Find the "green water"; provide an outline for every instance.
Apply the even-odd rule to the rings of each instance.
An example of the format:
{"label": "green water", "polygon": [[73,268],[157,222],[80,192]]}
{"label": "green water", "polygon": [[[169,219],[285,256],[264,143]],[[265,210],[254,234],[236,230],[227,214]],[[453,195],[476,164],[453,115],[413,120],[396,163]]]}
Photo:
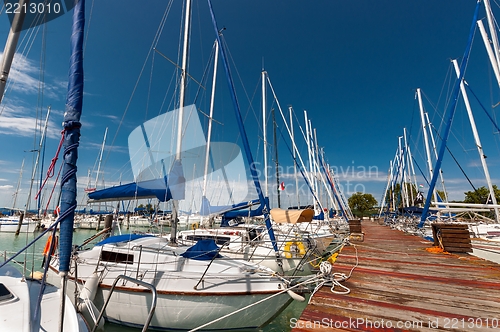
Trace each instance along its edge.
{"label": "green water", "polygon": [[[41,267],[42,261],[42,254],[47,237],[47,234],[24,253],[16,257],[14,260],[18,268],[22,271],[24,270],[24,262],[26,262],[25,274],[29,276],[32,271],[42,271]],[[256,331],[268,332],[273,331],[290,331],[290,318],[299,318],[308,301],[302,302],[294,301],[291,305],[284,310],[279,316],[268,325],[261,329]],[[12,233],[0,233],[0,253],[4,256],[11,257],[16,253],[23,248],[36,237],[40,233],[21,234],[17,237]],[[95,230],[78,229],[74,232],[73,239],[73,244],[79,244],[96,233]],[[104,330],[107,332],[134,332],[141,331],[140,329],[125,327],[116,324],[106,323]]]}

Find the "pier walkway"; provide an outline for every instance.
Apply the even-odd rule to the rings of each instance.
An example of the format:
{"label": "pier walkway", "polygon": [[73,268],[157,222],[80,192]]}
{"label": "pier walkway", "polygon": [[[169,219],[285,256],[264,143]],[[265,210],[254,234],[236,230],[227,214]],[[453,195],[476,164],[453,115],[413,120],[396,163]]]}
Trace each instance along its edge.
{"label": "pier walkway", "polygon": [[500,331],[500,265],[468,254],[431,253],[425,248],[432,248],[432,243],[416,236],[406,234],[371,221],[363,221],[362,227],[365,234],[363,242],[353,242],[354,246],[345,246],[333,268],[335,272],[343,273],[347,275],[355,264],[357,254],[359,263],[348,280],[342,283],[352,291],[345,295],[331,293],[330,287],[325,286],[314,295],[311,302],[299,318],[289,321],[293,332],[309,331]]}

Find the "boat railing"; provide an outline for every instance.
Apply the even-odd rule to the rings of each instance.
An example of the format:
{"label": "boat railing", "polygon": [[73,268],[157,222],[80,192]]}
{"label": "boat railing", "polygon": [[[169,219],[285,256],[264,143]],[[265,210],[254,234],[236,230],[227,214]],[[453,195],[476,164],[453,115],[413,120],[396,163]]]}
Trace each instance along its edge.
{"label": "boat railing", "polygon": [[[119,280],[121,279],[135,283],[151,290],[152,294],[152,301],[149,313],[146,321],[142,329],[143,332],[147,331],[152,318],[156,308],[157,296],[157,292],[155,286],[151,284],[145,282],[125,275],[118,275],[114,281],[109,293],[103,306],[96,321],[99,322],[102,318],[110,299]],[[98,328],[97,324],[93,327],[92,332],[94,332]]]}

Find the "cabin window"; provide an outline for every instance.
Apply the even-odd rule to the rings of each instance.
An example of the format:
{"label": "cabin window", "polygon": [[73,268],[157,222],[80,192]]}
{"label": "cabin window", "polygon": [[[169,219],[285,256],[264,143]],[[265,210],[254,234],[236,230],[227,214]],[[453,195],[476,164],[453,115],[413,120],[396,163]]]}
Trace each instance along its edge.
{"label": "cabin window", "polygon": [[187,237],[186,235],[186,240],[197,241],[201,240],[210,239],[214,240],[218,245],[223,245],[228,242],[230,242],[230,238],[228,237],[215,236],[207,235],[188,235]]}
{"label": "cabin window", "polygon": [[128,254],[110,251],[102,251],[101,254],[101,261],[111,262],[129,264],[133,264],[133,258],[134,258],[133,254]]}
{"label": "cabin window", "polygon": [[13,295],[4,284],[0,283],[0,301],[2,301],[10,299],[14,297]]}

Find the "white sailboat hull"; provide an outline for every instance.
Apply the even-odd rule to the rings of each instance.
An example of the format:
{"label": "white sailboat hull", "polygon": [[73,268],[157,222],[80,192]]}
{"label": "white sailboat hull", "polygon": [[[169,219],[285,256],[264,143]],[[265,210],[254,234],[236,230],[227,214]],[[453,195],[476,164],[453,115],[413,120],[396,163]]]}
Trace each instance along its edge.
{"label": "white sailboat hull", "polygon": [[[3,217],[1,218],[0,219],[0,232],[7,233],[14,233],[18,230],[19,217]],[[37,226],[37,222],[30,219],[26,219],[25,221],[24,219],[20,229],[20,233],[28,233],[33,232],[36,230]]]}
{"label": "white sailboat hull", "polygon": [[[141,239],[113,244],[106,244],[78,253],[78,280],[81,284],[90,279],[96,269],[101,279],[93,302],[100,310],[107,299],[114,281],[121,274],[154,285],[157,292],[157,303],[150,327],[156,329],[174,329],[189,330],[212,321],[250,305],[247,309],[206,327],[210,330],[233,330],[259,327],[265,325],[291,303],[292,299],[284,290],[286,286],[285,280],[275,276],[271,270],[250,263],[224,258],[218,258],[214,260],[197,260],[180,256],[187,248],[168,247],[166,239],[154,237],[147,237]],[[106,319],[123,325],[142,327],[148,316],[152,301],[151,291],[130,281],[118,281],[105,312]],[[58,258],[51,261],[51,271],[58,274]],[[75,283],[69,280],[68,285],[70,294]],[[251,305],[273,295],[270,299],[258,304]],[[70,271],[69,278],[74,280],[74,275]],[[70,270],[75,271],[75,266]]]}

